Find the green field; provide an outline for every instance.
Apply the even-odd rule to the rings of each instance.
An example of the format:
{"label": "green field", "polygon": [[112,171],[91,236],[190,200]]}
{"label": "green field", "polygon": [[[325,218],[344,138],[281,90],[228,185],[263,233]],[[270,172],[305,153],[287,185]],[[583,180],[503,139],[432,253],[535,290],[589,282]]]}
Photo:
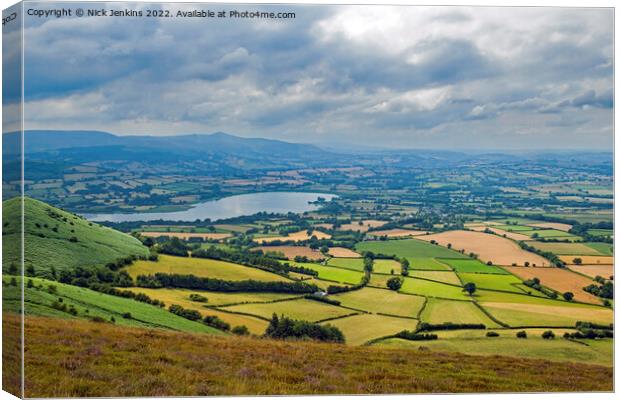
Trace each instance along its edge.
{"label": "green field", "polygon": [[461,299],[465,300],[471,298],[459,287],[426,280],[411,278],[405,278],[400,291],[404,293],[415,294],[425,296],[452,299]]}
{"label": "green field", "polygon": [[[35,288],[25,288],[24,298],[27,314],[53,317],[89,319],[93,317],[100,317],[107,321],[114,318],[117,325],[170,329],[191,332],[216,333],[222,333],[199,322],[194,322],[175,315],[164,309],[130,299],[108,295],[87,289],[38,278],[27,278],[26,281],[32,279]],[[18,287],[4,285],[3,290],[3,311],[17,312],[21,307],[21,292]],[[60,299],[68,306],[74,306],[77,311],[77,316],[54,308],[52,304]],[[49,284],[56,287],[56,293],[48,293]],[[123,313],[131,312],[131,318],[123,318]],[[3,276],[4,281],[9,282],[9,276]],[[43,289],[36,289],[38,285],[43,285]]]}
{"label": "green field", "polygon": [[589,242],[591,243],[585,243],[585,245],[597,251],[602,255],[612,256],[613,254],[613,244],[603,243],[595,243]]}
{"label": "green field", "polygon": [[270,319],[274,313],[278,315],[284,315],[295,319],[299,319],[313,322],[315,321],[342,316],[353,313],[354,311],[317,301],[304,299],[269,303],[263,303],[247,304],[224,307],[220,308],[227,311],[245,313],[255,315],[264,318]]}
{"label": "green field", "polygon": [[524,225],[495,225],[492,227],[499,229],[509,232],[528,234],[529,231],[533,231],[534,229],[533,227]]}
{"label": "green field", "polygon": [[365,273],[353,270],[330,266],[325,266],[313,263],[299,263],[295,262],[291,264],[302,266],[318,272],[318,277],[325,280],[352,284],[359,284]]}
{"label": "green field", "polygon": [[[215,292],[199,290],[183,289],[169,289],[165,288],[155,289],[135,287],[126,289],[136,292],[142,292],[152,297],[163,301],[167,304],[178,304],[188,308],[203,308],[203,306],[219,306],[249,302],[270,302],[268,301],[287,299],[293,297],[300,297],[300,295],[292,295],[288,293],[245,292]],[[189,299],[190,294],[199,294],[207,298],[208,302],[197,302]]]}
{"label": "green field", "polygon": [[415,270],[409,270],[409,276],[415,278],[420,278],[432,280],[455,285],[461,285],[461,281],[457,275],[452,271],[437,271]]}
{"label": "green field", "polygon": [[133,279],[139,275],[151,275],[160,272],[160,273],[190,275],[228,280],[244,280],[251,279],[261,281],[289,281],[289,279],[276,274],[257,269],[223,261],[199,258],[178,257],[165,255],[160,255],[159,260],[155,262],[149,261],[137,261],[133,264],[125,269]]}
{"label": "green field", "polygon": [[347,344],[354,345],[361,345],[373,339],[395,334],[404,330],[415,330],[418,322],[417,320],[408,319],[378,315],[363,314],[343,318],[330,321],[324,323],[335,326],[342,331],[346,339]]}
{"label": "green field", "polygon": [[602,340],[585,340],[586,345],[557,337],[552,340],[541,339],[540,334],[535,337],[529,334],[527,339],[516,339],[514,331],[507,331],[497,330],[501,337],[489,338],[467,338],[441,339],[442,332],[439,332],[440,340],[419,342],[397,339],[386,339],[374,345],[404,349],[417,349],[422,345],[434,351],[460,353],[476,355],[509,355],[515,357],[522,357],[567,362],[578,362],[609,366],[613,366],[613,340],[608,339]]}
{"label": "green field", "polygon": [[587,230],[588,235],[605,237],[608,236],[613,236],[613,230],[607,229],[591,229]]}
{"label": "green field", "polygon": [[589,246],[584,243],[560,243],[546,242],[526,241],[527,244],[536,248],[540,250],[545,251],[551,252],[557,255],[602,255],[598,250],[593,247]]}
{"label": "green field", "polygon": [[355,249],[359,252],[364,251],[409,259],[411,269],[442,270],[449,270],[447,266],[435,259],[438,258],[461,258],[465,259],[467,257],[459,253],[443,247],[414,239],[406,239],[404,240],[369,241],[358,243]]}
{"label": "green field", "polygon": [[400,274],[401,268],[400,263],[394,260],[386,259],[375,259],[373,265],[373,271],[379,273],[390,274],[393,269],[395,274]]}
{"label": "green field", "polygon": [[499,325],[493,321],[487,316],[477,307],[470,301],[454,301],[430,298],[420,318],[422,322],[426,322],[434,324],[438,324],[446,322],[457,323],[467,323],[484,324],[487,328],[494,327],[499,327]]}
{"label": "green field", "polygon": [[514,285],[521,284],[522,280],[512,275],[496,274],[466,273],[458,273],[459,276],[464,283],[469,283],[467,282],[475,283],[478,289],[502,290],[520,293],[525,293]]}
{"label": "green field", "polygon": [[469,259],[441,259],[440,261],[448,265],[454,269],[458,273],[477,273],[500,274],[509,274],[506,271],[496,266],[490,266],[483,263],[478,260],[467,258]]}
{"label": "green field", "polygon": [[410,317],[416,317],[424,302],[424,297],[401,294],[391,290],[385,289],[380,289],[369,287],[331,296],[330,298],[340,301],[343,306],[355,308],[374,313],[379,313]]}
{"label": "green field", "polygon": [[[25,222],[24,229],[25,249],[25,265],[33,264],[37,276],[50,278],[52,266],[58,271],[74,269],[79,266],[85,267],[106,264],[128,256],[148,256],[148,249],[136,238],[89,221],[36,200],[25,197],[24,202]],[[3,238],[5,245],[3,249],[3,271],[7,271],[8,266],[12,263],[19,264],[20,254],[20,247],[9,243],[18,243],[22,232],[18,223],[21,213],[21,203],[19,197],[3,202]]]}
{"label": "green field", "polygon": [[480,305],[498,320],[513,327],[530,326],[559,326],[570,327],[574,326],[577,321],[586,321],[607,324],[613,322],[613,314],[611,310],[600,308],[584,308],[570,307],[555,305],[539,305],[531,304],[527,306],[513,303],[489,303],[481,302]]}
{"label": "green field", "polygon": [[350,269],[358,271],[364,271],[364,260],[361,258],[330,258],[327,263],[328,265],[333,266]]}

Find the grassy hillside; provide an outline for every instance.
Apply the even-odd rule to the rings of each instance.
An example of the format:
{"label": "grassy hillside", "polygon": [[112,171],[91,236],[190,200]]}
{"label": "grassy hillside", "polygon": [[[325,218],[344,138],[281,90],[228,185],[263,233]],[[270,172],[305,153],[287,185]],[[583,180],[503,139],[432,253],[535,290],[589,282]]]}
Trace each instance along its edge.
{"label": "grassy hillside", "polygon": [[[37,278],[25,278],[33,281],[34,288],[26,286],[24,296],[26,311],[27,315],[66,318],[75,320],[99,317],[108,322],[114,319],[116,325],[168,329],[187,332],[219,334],[223,333],[200,322],[194,322],[171,313],[165,309],[131,299],[113,296],[101,293],[88,289]],[[10,278],[5,275],[3,289],[3,311],[18,313],[21,307],[21,278],[17,279],[17,286],[8,285]],[[195,307],[203,316],[209,314],[208,310]],[[67,310],[59,310],[58,305],[66,304]],[[71,307],[76,309],[75,315],[67,311]],[[123,313],[130,313],[132,318],[124,318]],[[50,285],[56,288],[52,291],[49,289]]]}
{"label": "grassy hillside", "polygon": [[[81,266],[103,265],[131,255],[147,255],[149,250],[136,239],[125,234],[97,224],[34,199],[24,198],[25,226],[25,265],[33,264],[37,276],[49,277],[52,266],[58,271]],[[8,241],[18,241],[20,236],[18,222],[21,211],[21,204],[18,197],[3,202],[3,240]],[[3,271],[6,271],[11,262],[18,264],[19,252],[17,246],[12,246],[3,252]]]}
{"label": "grassy hillside", "polygon": [[[91,322],[32,317],[26,319],[27,354],[25,361],[27,397],[188,396],[213,395],[403,393],[587,391],[612,391],[612,368],[608,367],[495,356],[491,357],[440,353],[422,350],[392,349],[369,347],[349,347],[317,343],[272,341],[247,337],[223,337],[121,327]],[[10,330],[20,323],[18,317],[4,313],[4,324]],[[7,352],[16,352],[17,346],[9,346]]]}

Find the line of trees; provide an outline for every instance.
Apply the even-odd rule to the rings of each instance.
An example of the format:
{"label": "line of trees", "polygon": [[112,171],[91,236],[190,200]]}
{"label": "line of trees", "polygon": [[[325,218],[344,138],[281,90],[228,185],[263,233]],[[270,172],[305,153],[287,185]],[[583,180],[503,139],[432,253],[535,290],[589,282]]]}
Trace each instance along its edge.
{"label": "line of trees", "polygon": [[139,275],[136,280],[136,285],[140,287],[149,288],[179,288],[225,292],[262,292],[285,293],[314,293],[320,289],[315,285],[297,281],[293,282],[269,281],[270,282],[252,280],[230,281],[214,278],[198,277],[194,275],[168,274],[164,273],[157,273],[153,275]]}
{"label": "line of trees", "polygon": [[565,268],[565,264],[558,256],[551,252],[543,251],[534,247],[529,245],[523,241],[519,241],[518,243],[521,248],[527,251],[535,253],[548,260],[555,266],[559,268]]}

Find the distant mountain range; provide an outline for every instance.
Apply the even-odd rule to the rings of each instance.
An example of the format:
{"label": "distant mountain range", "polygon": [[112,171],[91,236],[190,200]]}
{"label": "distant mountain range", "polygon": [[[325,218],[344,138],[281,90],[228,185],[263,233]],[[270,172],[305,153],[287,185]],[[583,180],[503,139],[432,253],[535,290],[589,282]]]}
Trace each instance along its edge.
{"label": "distant mountain range", "polygon": [[[209,134],[193,134],[173,136],[118,136],[110,133],[98,131],[75,131],[31,130],[25,132],[25,150],[27,154],[85,147],[118,147],[164,149],[168,151],[180,151],[184,152],[250,154],[274,156],[300,157],[305,158],[324,154],[329,152],[313,145],[292,143],[272,139],[252,138],[244,138],[221,132]],[[3,135],[3,151],[8,154],[13,153],[19,143],[19,136],[17,131]]]}
{"label": "distant mountain range", "polygon": [[[541,165],[570,165],[575,162],[597,165],[609,165],[612,161],[612,153],[586,151],[582,152],[480,152],[476,153],[445,150],[380,149],[366,148],[362,142],[349,149],[340,146],[336,148],[261,138],[244,138],[221,132],[209,134],[188,134],[173,136],[122,136],[100,131],[29,130],[25,132],[25,149],[28,161],[61,162],[69,164],[108,160],[172,163],[200,161],[207,164],[209,168],[258,169],[286,167],[348,166],[392,165],[406,167],[434,168],[470,164],[486,164],[520,162],[526,161]],[[3,153],[9,157],[19,153],[19,133],[12,132],[3,134]]]}

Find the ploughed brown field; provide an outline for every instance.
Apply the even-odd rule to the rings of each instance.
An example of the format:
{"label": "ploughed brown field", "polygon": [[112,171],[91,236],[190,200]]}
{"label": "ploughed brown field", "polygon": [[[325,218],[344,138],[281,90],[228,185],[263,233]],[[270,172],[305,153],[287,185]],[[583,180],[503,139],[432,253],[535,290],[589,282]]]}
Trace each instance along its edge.
{"label": "ploughed brown field", "polygon": [[[201,335],[155,330],[124,328],[106,323],[33,317],[26,318],[25,396],[33,397],[186,396],[227,395],[424,393],[612,391],[613,370],[609,367],[497,356],[477,356],[431,352],[425,349],[422,341],[418,350],[387,349],[307,342],[277,341],[245,337]],[[18,335],[5,336],[4,362],[18,360]],[[19,329],[19,316],[5,314],[2,319],[7,333]],[[8,391],[16,392],[18,388],[8,381]]]}
{"label": "ploughed brown field", "polygon": [[565,269],[557,268],[519,267],[505,267],[506,270],[524,280],[531,279],[535,277],[540,279],[542,285],[555,290],[561,293],[570,292],[574,293],[574,299],[579,301],[596,304],[600,304],[601,300],[597,297],[583,290],[583,288],[595,282],[585,277]]}
{"label": "ploughed brown field", "polygon": [[427,231],[414,230],[404,229],[392,229],[388,230],[374,231],[368,233],[368,235],[375,236],[386,236],[390,238],[401,237],[406,237],[423,235],[427,233]]}
{"label": "ploughed brown field", "polygon": [[305,256],[312,260],[324,259],[325,257],[320,251],[312,249],[306,246],[288,246],[261,246],[251,249],[254,251],[261,250],[265,253],[280,253],[284,255],[287,259],[292,260],[297,256]]}
{"label": "ploughed brown field", "polygon": [[160,236],[176,237],[182,240],[187,240],[191,238],[198,238],[216,240],[220,240],[233,236],[228,233],[196,233],[174,232],[146,232],[140,232],[141,235],[147,237],[162,237]]}
{"label": "ploughed brown field", "polygon": [[360,258],[361,256],[360,254],[350,249],[342,247],[331,247],[328,252],[332,257],[351,258]]}
{"label": "ploughed brown field", "polygon": [[458,251],[465,248],[465,254],[472,252],[479,255],[480,260],[486,262],[491,261],[493,264],[509,266],[515,263],[520,266],[524,265],[527,262],[540,266],[549,266],[549,261],[538,255],[524,250],[511,240],[493,235],[480,232],[458,230],[454,231],[449,231],[431,235],[423,235],[416,238],[427,241],[434,240],[442,246],[452,245],[452,249]]}
{"label": "ploughed brown field", "polygon": [[570,265],[569,268],[574,271],[589,276],[593,278],[597,276],[600,276],[607,279],[614,275],[614,269],[613,265]]}
{"label": "ploughed brown field", "polygon": [[515,240],[531,240],[530,236],[513,232],[504,231],[500,229],[487,226],[475,226],[469,228],[474,231],[483,232],[487,229],[501,236],[505,235],[507,238]]}

